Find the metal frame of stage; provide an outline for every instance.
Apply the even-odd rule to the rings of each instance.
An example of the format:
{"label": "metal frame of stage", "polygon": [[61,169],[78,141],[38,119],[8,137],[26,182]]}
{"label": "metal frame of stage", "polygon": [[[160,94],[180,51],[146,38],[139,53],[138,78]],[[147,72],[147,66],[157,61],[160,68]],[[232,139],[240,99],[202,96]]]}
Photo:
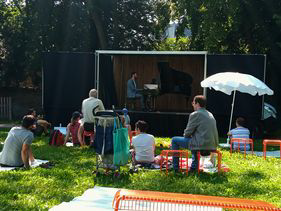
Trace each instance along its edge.
{"label": "metal frame of stage", "polygon": [[[99,90],[100,82],[99,84],[100,78],[100,55],[104,54],[111,55],[203,55],[204,57],[204,78],[202,79],[205,79],[207,75],[207,56],[208,52],[206,51],[131,51],[119,50],[121,51],[115,50],[96,50],[95,53],[95,87],[98,91]],[[203,90],[204,95],[206,96],[206,88],[202,88]]]}

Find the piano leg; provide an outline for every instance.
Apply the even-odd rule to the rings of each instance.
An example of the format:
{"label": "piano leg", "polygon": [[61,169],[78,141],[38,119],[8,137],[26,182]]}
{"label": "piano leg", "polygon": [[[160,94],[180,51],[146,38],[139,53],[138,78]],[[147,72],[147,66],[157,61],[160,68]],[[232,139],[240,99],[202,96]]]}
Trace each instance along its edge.
{"label": "piano leg", "polygon": [[146,101],[145,105],[146,103],[146,109],[149,111],[155,111],[155,97],[151,95],[147,95]]}

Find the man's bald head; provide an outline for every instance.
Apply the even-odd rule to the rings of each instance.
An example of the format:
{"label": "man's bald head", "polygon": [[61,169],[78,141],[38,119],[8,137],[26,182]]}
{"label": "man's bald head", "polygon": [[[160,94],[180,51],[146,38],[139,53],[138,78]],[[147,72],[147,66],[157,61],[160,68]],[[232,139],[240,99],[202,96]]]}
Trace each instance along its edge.
{"label": "man's bald head", "polygon": [[97,90],[95,89],[91,89],[89,93],[89,97],[95,97],[96,99],[97,95]]}

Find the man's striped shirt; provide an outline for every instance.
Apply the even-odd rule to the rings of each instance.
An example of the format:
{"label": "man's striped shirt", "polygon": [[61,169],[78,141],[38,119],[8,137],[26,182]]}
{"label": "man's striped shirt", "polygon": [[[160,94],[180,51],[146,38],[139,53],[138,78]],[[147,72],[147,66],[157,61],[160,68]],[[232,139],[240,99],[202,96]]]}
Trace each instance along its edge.
{"label": "man's striped shirt", "polygon": [[[231,130],[230,132],[232,136],[232,138],[249,138],[250,134],[250,131],[246,128],[242,127],[238,127],[236,128]],[[244,150],[244,145],[242,140],[240,143],[240,150]],[[238,143],[233,143],[233,147],[235,150],[238,149]],[[246,151],[250,150],[250,144],[246,144]]]}

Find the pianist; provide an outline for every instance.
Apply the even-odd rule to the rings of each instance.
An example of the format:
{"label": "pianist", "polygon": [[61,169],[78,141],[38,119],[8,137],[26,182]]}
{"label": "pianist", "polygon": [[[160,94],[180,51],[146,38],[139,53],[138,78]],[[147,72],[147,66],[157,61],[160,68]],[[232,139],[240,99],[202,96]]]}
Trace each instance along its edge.
{"label": "pianist", "polygon": [[143,95],[139,92],[141,91],[137,89],[136,81],[137,77],[137,73],[136,72],[132,72],[131,74],[131,78],[128,80],[127,85],[127,98],[133,99],[140,98],[141,100],[141,109],[144,110],[145,110],[145,107]]}

